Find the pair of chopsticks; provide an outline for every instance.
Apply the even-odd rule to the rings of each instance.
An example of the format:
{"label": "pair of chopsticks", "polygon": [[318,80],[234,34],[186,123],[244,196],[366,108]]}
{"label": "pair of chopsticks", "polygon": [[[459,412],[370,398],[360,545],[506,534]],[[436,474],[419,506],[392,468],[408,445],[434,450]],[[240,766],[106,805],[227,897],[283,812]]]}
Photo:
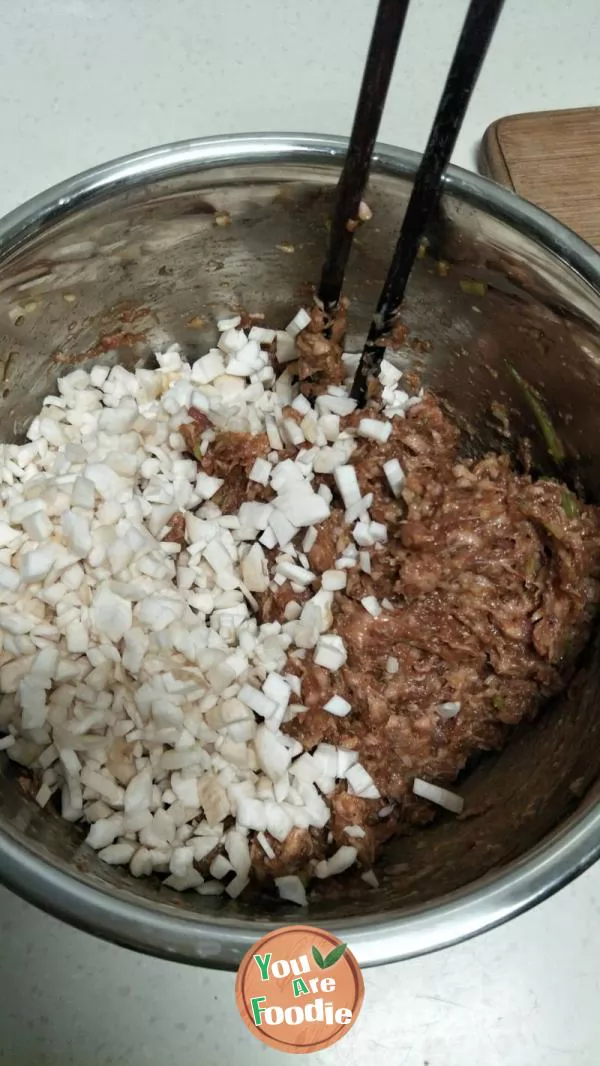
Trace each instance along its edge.
{"label": "pair of chopsticks", "polygon": [[[505,0],[471,0],[425,150],[419,166],[394,253],[354,379],[351,395],[361,406],[365,402],[369,379],[377,375],[385,352],[385,340],[395,324],[424,232],[439,203],[445,169],[448,164],[502,7]],[[327,312],[332,313],[338,305],[355,226],[347,224],[359,217],[359,208],[367,181],[372,153],[376,139],[410,0],[380,0],[367,58],[347,154],[338,185],[327,253],[317,294]]]}

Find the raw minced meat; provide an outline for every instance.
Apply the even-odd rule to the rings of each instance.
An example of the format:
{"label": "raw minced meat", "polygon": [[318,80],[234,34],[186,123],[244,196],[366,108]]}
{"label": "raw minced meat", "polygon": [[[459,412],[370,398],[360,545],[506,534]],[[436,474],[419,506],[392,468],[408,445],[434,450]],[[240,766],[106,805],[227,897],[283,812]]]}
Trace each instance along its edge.
{"label": "raw minced meat", "polygon": [[[562,689],[588,633],[600,596],[600,511],[581,503],[559,481],[532,479],[513,470],[508,456],[490,455],[477,462],[460,458],[460,434],[433,396],[428,395],[394,423],[387,443],[359,440],[351,457],[363,497],[372,492],[371,518],[386,525],[386,541],[372,549],[368,574],[355,565],[348,570],[346,589],[334,593],[334,627],[346,644],[349,659],[337,673],[291,656],[287,669],[301,678],[303,710],[283,728],[310,752],[322,741],[356,751],[385,799],[395,804],[382,823],[371,802],[340,792],[330,796],[334,826],[342,819],[345,802],[352,809],[345,824],[359,824],[366,832],[358,853],[372,862],[384,838],[433,817],[433,808],[412,796],[413,779],[421,776],[451,784],[475,753],[504,746],[512,727],[535,716],[544,700]],[[332,515],[320,525],[314,545],[307,553],[310,567],[317,575],[333,568],[352,538],[332,477],[327,479],[334,492]],[[266,619],[285,623],[285,608],[295,595],[288,585],[266,594]],[[382,469],[388,459],[398,459],[405,474],[401,502],[394,498]],[[334,693],[345,698],[353,708],[350,716],[336,719],[323,708]],[[360,602],[369,595],[388,603],[377,618],[369,614]],[[365,413],[357,411],[343,420],[346,431],[355,431]],[[447,719],[439,711],[444,703],[458,703],[461,713]],[[277,862],[280,874],[297,868],[297,858],[288,866],[283,850]],[[386,667],[391,656],[399,663],[392,676]]]}
{"label": "raw minced meat", "polygon": [[[323,740],[355,749],[384,796],[400,802],[409,794],[415,775],[451,783],[473,753],[503,745],[510,726],[536,714],[542,701],[562,688],[588,632],[599,599],[600,525],[597,508],[580,505],[568,517],[564,505],[565,486],[549,480],[534,481],[513,471],[507,457],[491,456],[479,462],[458,462],[458,435],[430,396],[397,424],[388,444],[376,447],[377,463],[362,445],[352,456],[362,492],[373,491],[388,519],[388,540],[381,550],[371,552],[371,573],[350,569],[346,589],[335,593],[334,625],[346,642],[348,661],[335,677],[335,690],[352,704],[352,715],[338,720],[322,712],[324,686],[332,686],[329,674],[314,665],[305,678],[307,712],[286,726],[291,734],[314,745]],[[396,455],[406,472],[403,507],[390,503],[381,473],[384,460]],[[360,604],[369,594],[390,605],[374,618]],[[459,702],[461,712],[449,720],[439,716],[438,708],[445,702]],[[386,665],[391,656],[398,661],[398,671],[390,676]]]}
{"label": "raw minced meat", "polygon": [[298,355],[298,376],[304,395],[317,395],[328,387],[343,384],[346,372],[342,361],[343,343],[346,330],[346,304],[342,303],[341,307],[332,317],[316,305],[311,309],[309,322],[296,339]]}

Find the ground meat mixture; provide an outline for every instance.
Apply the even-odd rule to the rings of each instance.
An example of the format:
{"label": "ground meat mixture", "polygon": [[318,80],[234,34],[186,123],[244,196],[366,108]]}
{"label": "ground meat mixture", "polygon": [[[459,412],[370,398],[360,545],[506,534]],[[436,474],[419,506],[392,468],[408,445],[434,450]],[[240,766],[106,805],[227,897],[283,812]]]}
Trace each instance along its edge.
{"label": "ground meat mixture", "polygon": [[346,331],[346,317],[347,303],[343,302],[333,316],[328,315],[323,309],[315,305],[310,312],[310,322],[297,338],[298,362],[298,375],[303,393],[308,396],[316,396],[328,386],[342,384],[346,373],[342,360],[343,342]]}
{"label": "ground meat mixture", "polygon": [[283,843],[279,843],[270,837],[271,846],[275,852],[275,858],[271,859],[267,857],[262,847],[255,837],[251,844],[250,853],[254,871],[259,881],[264,881],[278,877],[293,874],[303,874],[311,860],[323,858],[326,842],[324,832],[316,829],[296,828],[292,829]]}
{"label": "ground meat mixture", "polygon": [[161,539],[168,543],[175,543],[181,546],[187,543],[186,536],[186,524],[184,514],[180,512],[176,512],[167,525],[167,531]]}
{"label": "ground meat mixture", "polygon": [[[387,542],[371,550],[371,573],[350,567],[345,590],[334,593],[334,630],[344,637],[348,663],[334,674],[306,658],[290,657],[286,669],[301,678],[303,710],[283,728],[310,752],[322,741],[357,752],[384,799],[362,799],[340,786],[327,798],[331,809],[330,842],[337,846],[350,843],[346,827],[359,827],[360,836],[351,838],[361,864],[370,866],[386,838],[434,818],[434,807],[412,794],[415,776],[451,785],[475,754],[504,746],[514,725],[537,714],[543,701],[563,687],[585,640],[600,597],[600,510],[580,503],[558,480],[534,480],[513,470],[507,456],[489,455],[479,461],[460,459],[460,433],[433,396],[428,395],[403,418],[394,419],[391,435],[385,443],[359,439],[351,459],[363,494],[373,493],[372,518],[387,526]],[[203,470],[225,480],[215,502],[233,510],[247,499],[268,499],[271,494],[246,476],[254,460],[270,451],[265,436],[220,432],[200,462]],[[336,322],[329,340],[323,338],[323,313],[313,309],[311,323],[298,340],[300,376],[312,394],[339,379],[343,317]],[[283,844],[269,838],[276,858],[270,860],[255,841],[251,848],[259,879],[298,872],[327,852],[325,833],[295,828]],[[332,478],[326,478],[333,495],[331,517],[321,524],[307,558],[318,576],[332,568],[352,536]],[[260,597],[260,621],[285,622],[288,602],[305,598],[287,584]],[[385,461],[397,457],[406,475],[400,500],[394,498],[382,469]],[[322,709],[334,694],[349,700],[353,713],[338,718]],[[383,608],[374,618],[360,601],[373,595]],[[448,718],[440,710],[444,704],[459,705],[459,712]],[[345,428],[356,426],[364,411],[345,418]]]}

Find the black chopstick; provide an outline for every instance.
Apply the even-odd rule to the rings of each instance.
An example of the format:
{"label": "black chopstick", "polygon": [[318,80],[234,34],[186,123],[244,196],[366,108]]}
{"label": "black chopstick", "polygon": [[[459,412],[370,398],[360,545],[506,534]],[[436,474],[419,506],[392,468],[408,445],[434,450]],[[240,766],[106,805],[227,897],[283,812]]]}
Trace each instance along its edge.
{"label": "black chopstick", "polygon": [[353,239],[353,220],[357,220],[359,207],[367,181],[371,159],[390,82],[396,55],[410,0],[380,0],[367,57],[350,139],[341,175],[338,183],[327,254],[318,289],[318,296],[327,312],[332,312],[337,307],[341,293],[345,270]]}
{"label": "black chopstick", "polygon": [[384,284],[352,386],[351,395],[361,406],[365,402],[369,378],[377,374],[385,351],[385,338],[390,332],[395,322],[426,226],[437,206],[441,193],[444,171],[449,162],[471,96],[505,0],[471,0],[424,154],[418,170],[392,261]]}

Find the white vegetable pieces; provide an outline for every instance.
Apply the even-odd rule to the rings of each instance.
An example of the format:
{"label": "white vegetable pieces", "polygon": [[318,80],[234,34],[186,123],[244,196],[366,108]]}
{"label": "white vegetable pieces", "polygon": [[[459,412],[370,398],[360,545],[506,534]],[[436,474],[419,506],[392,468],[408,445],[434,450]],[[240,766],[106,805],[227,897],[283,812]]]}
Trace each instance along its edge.
{"label": "white vegetable pieces", "polygon": [[327,634],[319,638],[314,656],[314,660],[316,664],[334,672],[344,665],[347,659],[347,654],[344,642],[341,636]]}
{"label": "white vegetable pieces", "polygon": [[352,465],[348,464],[336,467],[334,471],[334,480],[347,510],[360,501],[361,497],[361,493],[360,488],[355,470]]}
{"label": "white vegetable pieces", "polygon": [[333,696],[329,701],[324,704],[324,710],[328,711],[329,713],[339,717],[345,717],[351,712],[352,708],[350,703],[340,696]]}
{"label": "white vegetable pieces", "polygon": [[308,902],[304,885],[297,875],[288,875],[274,879],[281,899],[293,902],[302,907],[307,906]]}
{"label": "white vegetable pieces", "polygon": [[258,728],[255,739],[255,747],[258,763],[263,772],[274,782],[278,781],[286,771],[291,761],[291,755],[289,750],[280,738],[271,733],[264,724]]}
{"label": "white vegetable pieces", "polygon": [[398,459],[393,458],[387,461],[383,464],[383,468],[385,476],[395,497],[400,497],[404,482],[404,473]]}
{"label": "white vegetable pieces", "polygon": [[341,874],[356,862],[357,853],[357,849],[349,845],[344,845],[337,850],[328,860],[323,860],[318,863],[315,868],[315,873],[317,877],[321,879]]}
{"label": "white vegetable pieces", "polygon": [[103,583],[94,594],[90,611],[90,618],[92,626],[100,637],[106,638],[109,642],[116,643],[122,639],[132,624],[133,613],[131,603],[112,591],[108,584]]}
{"label": "white vegetable pieces", "polygon": [[[171,889],[238,895],[246,885],[250,866],[248,833],[257,833],[267,859],[294,827],[325,826],[330,812],[323,797],[341,778],[362,795],[375,787],[353,753],[322,744],[311,757],[280,728],[303,705],[301,679],[286,674],[287,656],[297,648],[334,675],[347,660],[343,638],[334,632],[333,602],[358,558],[349,552],[321,576],[307,559],[330,515],[334,492],[318,476],[332,472],[350,524],[364,524],[369,547],[383,542],[386,530],[369,518],[372,495],[362,497],[352,462],[357,436],[385,442],[391,431],[391,421],[364,417],[350,433],[343,422],[356,405],[336,386],[312,405],[295,386],[293,366],[275,382],[269,353],[260,346],[275,343],[281,366],[296,359],[293,337],[310,321],[302,310],[282,334],[256,326],[246,336],[236,315],[224,322],[219,345],[189,367],[175,345],[157,356],[158,370],[97,367],[67,373],[30,427],[26,445],[2,445],[6,473],[0,505],[0,628],[9,657],[0,670],[2,689],[15,694],[15,712],[0,746],[20,758],[28,745],[33,767],[41,773],[40,806],[58,792],[65,818],[89,822],[88,843],[109,863],[127,863],[135,877],[164,874]],[[273,489],[270,503],[246,501],[236,514],[223,514],[216,503],[224,478],[210,476],[186,455],[180,428],[191,406],[208,421],[197,454],[206,454],[217,431],[229,427],[267,436],[270,450],[249,468],[249,483]],[[259,625],[254,616],[257,599],[287,582],[293,590],[283,624]],[[279,878],[281,897],[303,905],[307,898],[301,881]],[[333,696],[324,708],[342,718],[353,710],[342,696]],[[184,544],[169,536],[181,521]],[[210,855],[210,877],[196,866]],[[222,823],[232,816],[237,827],[225,834]]]}
{"label": "white vegetable pieces", "polygon": [[415,778],[413,784],[413,790],[414,794],[448,810],[456,814],[460,814],[464,807],[464,801],[462,797],[444,788],[437,786],[419,778]]}

